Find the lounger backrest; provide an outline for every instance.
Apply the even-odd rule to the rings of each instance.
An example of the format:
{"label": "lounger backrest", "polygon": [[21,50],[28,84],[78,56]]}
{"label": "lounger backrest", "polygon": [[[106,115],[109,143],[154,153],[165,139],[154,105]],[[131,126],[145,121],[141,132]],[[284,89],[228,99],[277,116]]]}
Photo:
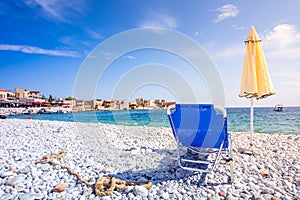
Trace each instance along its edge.
{"label": "lounger backrest", "polygon": [[[183,146],[190,146],[208,148],[218,148],[221,146],[222,142],[227,136],[227,120],[222,113],[218,112],[211,104],[176,104],[175,110],[169,115],[170,122],[172,127],[173,133],[175,137],[178,137],[178,139]],[[225,141],[223,148],[227,148]]]}

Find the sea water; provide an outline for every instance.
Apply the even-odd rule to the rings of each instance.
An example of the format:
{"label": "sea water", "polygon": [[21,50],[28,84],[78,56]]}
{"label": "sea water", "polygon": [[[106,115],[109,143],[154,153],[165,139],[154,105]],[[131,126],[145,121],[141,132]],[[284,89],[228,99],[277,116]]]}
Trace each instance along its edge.
{"label": "sea water", "polygon": [[[9,118],[17,118],[26,119],[29,115],[31,119],[45,120],[66,121],[72,122],[101,123],[135,126],[145,126],[166,127],[170,127],[167,115],[166,110],[120,110],[118,111],[108,111],[86,112],[81,112],[54,114],[39,114],[23,115],[9,116]],[[272,108],[254,108],[254,131],[258,133],[267,133],[296,134],[300,134],[300,107],[286,107],[283,112],[274,112]],[[250,108],[227,108],[228,130],[234,132],[250,132]]]}

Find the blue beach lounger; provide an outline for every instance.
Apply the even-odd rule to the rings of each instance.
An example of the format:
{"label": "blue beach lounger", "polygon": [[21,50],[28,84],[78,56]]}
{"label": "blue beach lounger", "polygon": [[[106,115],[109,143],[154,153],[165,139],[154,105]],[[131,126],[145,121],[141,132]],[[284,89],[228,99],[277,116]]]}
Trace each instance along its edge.
{"label": "blue beach lounger", "polygon": [[[173,134],[177,142],[177,155],[178,165],[183,169],[204,172],[208,173],[214,170],[221,154],[226,154],[226,161],[232,161],[232,154],[231,141],[230,134],[227,130],[227,121],[226,110],[222,107],[215,106],[211,104],[173,104],[168,107],[167,112]],[[233,181],[232,168],[232,162],[230,166],[231,176],[231,181]],[[181,154],[183,150],[185,153]]]}

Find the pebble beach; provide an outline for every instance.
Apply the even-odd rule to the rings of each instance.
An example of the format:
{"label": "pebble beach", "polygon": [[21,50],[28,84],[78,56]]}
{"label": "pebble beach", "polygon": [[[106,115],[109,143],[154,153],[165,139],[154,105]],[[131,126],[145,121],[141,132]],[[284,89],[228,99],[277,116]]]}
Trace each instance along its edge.
{"label": "pebble beach", "polygon": [[[234,167],[234,183],[229,182],[230,174],[229,165],[218,165],[213,172],[205,176],[200,173],[181,170],[172,159],[176,152],[176,144],[170,128],[163,128],[140,126],[120,126],[97,123],[86,123],[32,120],[12,119],[0,120],[0,199],[20,199],[24,200],[35,199],[116,199],[124,200],[155,199],[266,199],[282,199],[291,200],[300,199],[300,135],[264,134],[254,134],[252,151],[249,151],[250,137],[249,133],[232,132]],[[152,182],[152,187],[147,190],[143,185],[129,186],[124,190],[114,191],[112,195],[100,197],[96,195],[94,187],[84,184],[75,176],[65,169],[49,163],[38,162],[45,156],[63,151],[67,154],[56,162],[70,168],[84,179],[93,184],[101,177],[113,177],[130,182]]]}

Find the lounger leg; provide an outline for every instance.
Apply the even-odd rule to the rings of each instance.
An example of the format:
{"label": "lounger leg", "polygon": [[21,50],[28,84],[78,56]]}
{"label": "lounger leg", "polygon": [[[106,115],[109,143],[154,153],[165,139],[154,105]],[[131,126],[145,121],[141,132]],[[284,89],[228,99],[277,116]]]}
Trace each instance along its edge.
{"label": "lounger leg", "polygon": [[182,168],[181,161],[180,163],[181,158],[180,153],[180,144],[178,138],[176,138],[177,142],[177,159],[178,165],[181,169]]}
{"label": "lounger leg", "polygon": [[230,182],[233,183],[234,181],[233,167],[234,163],[233,165],[233,160],[231,160],[230,163],[230,171],[231,177]]}
{"label": "lounger leg", "polygon": [[230,182],[233,183],[234,181],[234,173],[233,175],[234,162],[232,152],[232,147],[231,134],[229,134],[228,137],[229,137],[228,140],[229,144],[228,147],[230,163],[230,171],[231,177]]}

